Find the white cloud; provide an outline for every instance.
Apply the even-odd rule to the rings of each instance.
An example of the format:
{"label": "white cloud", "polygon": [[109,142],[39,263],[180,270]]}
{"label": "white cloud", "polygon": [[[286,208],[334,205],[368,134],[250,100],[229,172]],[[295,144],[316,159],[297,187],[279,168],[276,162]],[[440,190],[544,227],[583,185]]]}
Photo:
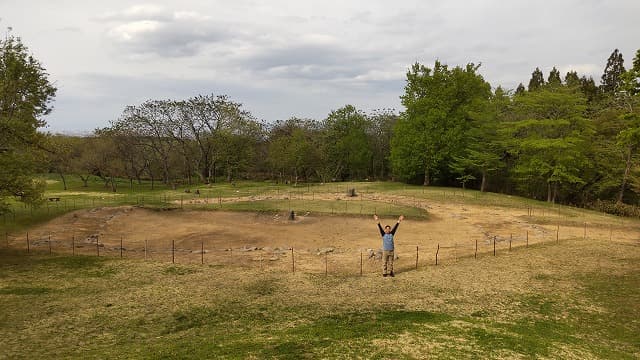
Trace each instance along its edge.
{"label": "white cloud", "polygon": [[[514,89],[520,81],[526,84],[534,68],[539,67],[547,74],[554,65],[564,74],[569,70],[599,79],[611,50],[619,47],[629,65],[638,47],[640,1],[565,0],[547,6],[536,2],[487,0],[467,2],[440,2],[408,0],[393,3],[383,0],[349,0],[302,1],[284,0],[256,1],[160,0],[133,4],[126,0],[103,2],[72,0],[54,4],[45,0],[29,0],[29,7],[39,11],[26,11],[23,0],[3,0],[1,26],[12,26],[47,69],[59,88],[56,109],[49,117],[51,123],[66,127],[75,120],[78,128],[94,128],[119,115],[118,109],[142,99],[161,97],[187,98],[202,93],[226,94],[241,102],[259,118],[270,120],[291,116],[320,117],[347,103],[366,109],[398,106],[408,66],[417,61],[431,67],[436,58],[451,66],[482,62],[480,73],[493,85]],[[79,81],[80,74],[96,74],[91,81]]]}

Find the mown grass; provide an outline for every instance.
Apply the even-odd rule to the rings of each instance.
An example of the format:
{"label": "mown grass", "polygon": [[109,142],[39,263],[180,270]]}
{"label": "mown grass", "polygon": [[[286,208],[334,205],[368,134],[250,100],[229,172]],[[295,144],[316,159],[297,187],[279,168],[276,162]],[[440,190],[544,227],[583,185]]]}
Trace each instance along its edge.
{"label": "mown grass", "polygon": [[428,267],[398,274],[397,278],[325,276],[308,274],[268,273],[239,268],[171,264],[81,256],[26,255],[14,251],[0,250],[0,334],[3,351],[0,358],[182,358],[276,358],[280,359],[325,358],[409,359],[424,358],[601,358],[634,359],[640,354],[640,249],[637,245],[596,242],[583,243],[575,240],[481,260],[463,259],[451,266]]}

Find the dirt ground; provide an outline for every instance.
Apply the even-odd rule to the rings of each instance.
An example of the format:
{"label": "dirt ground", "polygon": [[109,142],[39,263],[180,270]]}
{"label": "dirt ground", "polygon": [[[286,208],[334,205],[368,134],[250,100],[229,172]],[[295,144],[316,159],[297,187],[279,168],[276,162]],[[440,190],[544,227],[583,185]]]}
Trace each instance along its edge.
{"label": "dirt ground", "polygon": [[[29,244],[30,250],[75,253],[132,258],[142,258],[181,263],[237,264],[275,270],[354,273],[378,271],[381,262],[375,258],[382,242],[372,216],[327,215],[307,213],[297,215],[294,221],[289,220],[287,214],[185,210],[153,210],[128,206],[74,211],[29,231]],[[550,213],[545,216],[529,216],[527,209],[519,209],[439,202],[422,203],[429,213],[429,220],[404,219],[396,235],[397,270],[435,264],[436,256],[439,263],[451,263],[464,256],[492,256],[495,249],[497,253],[521,247],[570,239],[608,239],[615,242],[639,242],[640,233],[637,223],[594,214],[579,217]],[[11,248],[27,247],[26,235],[13,234],[9,240]],[[411,199],[399,197],[379,197],[380,201],[413,204]],[[381,223],[393,225],[396,218],[382,218]]]}

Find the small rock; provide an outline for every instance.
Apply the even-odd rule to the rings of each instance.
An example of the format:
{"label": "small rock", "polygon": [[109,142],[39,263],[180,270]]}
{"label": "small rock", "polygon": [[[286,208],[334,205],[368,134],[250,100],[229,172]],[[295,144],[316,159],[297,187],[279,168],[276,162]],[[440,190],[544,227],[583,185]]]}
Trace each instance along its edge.
{"label": "small rock", "polygon": [[323,255],[334,251],[334,248],[330,248],[332,247],[328,248],[324,248],[318,249],[317,254],[318,255]]}

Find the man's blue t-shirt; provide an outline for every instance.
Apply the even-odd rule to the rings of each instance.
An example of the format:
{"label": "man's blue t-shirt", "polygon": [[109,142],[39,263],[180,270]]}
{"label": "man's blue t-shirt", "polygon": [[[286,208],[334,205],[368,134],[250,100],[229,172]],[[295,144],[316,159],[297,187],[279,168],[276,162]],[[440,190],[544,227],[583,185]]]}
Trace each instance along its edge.
{"label": "man's blue t-shirt", "polygon": [[387,251],[391,251],[394,250],[394,236],[399,224],[400,223],[396,223],[394,227],[392,229],[389,234],[385,233],[384,230],[380,224],[378,223],[379,230],[381,234],[383,242],[383,250]]}

